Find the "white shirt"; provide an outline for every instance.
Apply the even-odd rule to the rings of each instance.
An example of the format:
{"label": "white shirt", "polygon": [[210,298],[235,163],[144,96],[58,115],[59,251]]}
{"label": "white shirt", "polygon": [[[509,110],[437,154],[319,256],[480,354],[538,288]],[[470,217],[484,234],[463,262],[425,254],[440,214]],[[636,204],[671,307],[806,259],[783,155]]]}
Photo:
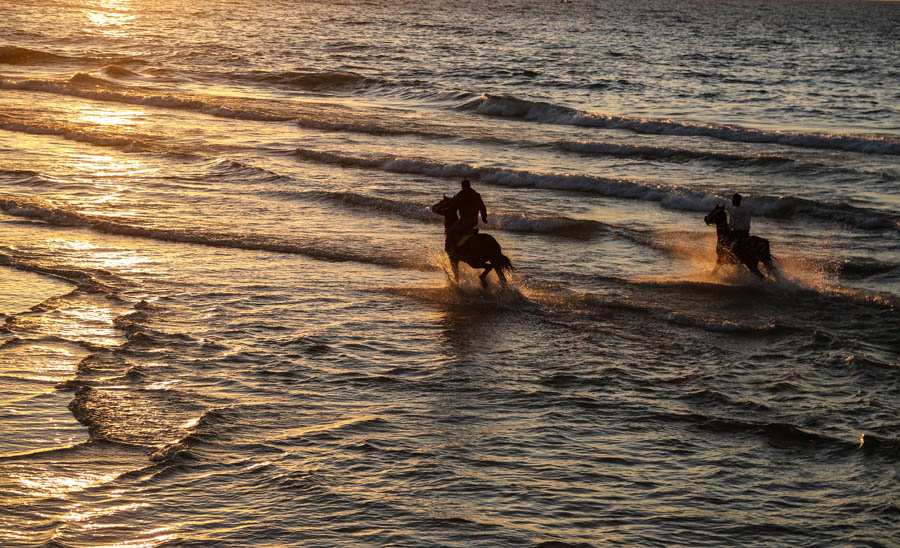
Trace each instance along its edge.
{"label": "white shirt", "polygon": [[736,230],[742,230],[749,231],[751,223],[751,212],[747,207],[735,207],[729,208],[729,217],[728,221],[729,229],[733,231]]}

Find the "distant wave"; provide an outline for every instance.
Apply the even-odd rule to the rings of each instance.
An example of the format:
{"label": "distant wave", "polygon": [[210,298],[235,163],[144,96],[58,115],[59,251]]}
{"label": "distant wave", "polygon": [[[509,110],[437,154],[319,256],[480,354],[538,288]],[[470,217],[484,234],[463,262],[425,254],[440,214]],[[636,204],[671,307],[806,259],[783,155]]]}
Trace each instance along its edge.
{"label": "distant wave", "polygon": [[23,65],[44,64],[67,61],[69,58],[51,53],[17,46],[5,46],[0,48],[0,63],[4,64],[19,65]]}
{"label": "distant wave", "polygon": [[335,262],[351,261],[400,268],[407,268],[425,271],[436,270],[436,266],[418,257],[407,258],[339,248],[325,243],[291,241],[270,237],[248,234],[209,232],[186,229],[171,229],[139,226],[103,217],[84,214],[33,199],[0,195],[0,211],[13,216],[39,219],[50,224],[86,227],[100,232],[153,239],[163,241],[189,243],[217,247],[266,251],[302,255],[316,259]]}
{"label": "distant wave", "polygon": [[114,78],[129,78],[140,77],[140,74],[115,64],[111,64],[102,68],[101,71],[104,75]]}
{"label": "distant wave", "polygon": [[71,77],[68,82],[83,87],[87,86],[94,87],[116,89],[121,89],[126,87],[122,85],[103,78],[98,77],[85,73],[79,72]]}
{"label": "distant wave", "polygon": [[691,161],[714,162],[727,167],[749,167],[777,169],[779,174],[790,173],[809,178],[833,177],[858,179],[866,181],[896,181],[898,176],[882,171],[869,171],[802,161],[775,154],[760,154],[752,155],[727,153],[697,149],[675,148],[676,147],[585,141],[559,141],[553,144],[560,150],[586,155],[607,156],[642,159],[671,162],[687,162]]}
{"label": "distant wave", "polygon": [[372,86],[378,84],[385,84],[384,80],[369,77],[356,73],[344,71],[329,71],[297,70],[271,73],[259,71],[243,74],[234,74],[230,76],[236,79],[260,83],[264,83],[310,90],[322,90]]}
{"label": "distant wave", "polygon": [[[716,163],[730,167],[750,167],[779,169],[781,174],[786,170],[797,175],[810,178],[826,176],[857,178],[868,181],[872,180],[895,181],[898,177],[890,173],[860,170],[799,161],[777,154],[737,154],[696,149],[648,145],[637,145],[602,141],[562,140],[551,142],[515,140],[489,136],[469,138],[470,142],[484,143],[490,146],[509,146],[553,149],[581,155],[644,159],[667,162],[686,162],[695,161]],[[442,139],[461,139],[461,133],[450,128],[444,131],[422,126],[389,126],[370,121],[350,122],[326,120],[303,116],[296,120],[301,127],[337,132],[358,133],[380,136],[395,136],[412,135],[422,137]]]}
{"label": "distant wave", "polygon": [[[763,154],[751,156],[672,147],[587,141],[557,141],[550,143],[529,142],[489,137],[484,137],[480,141],[503,146],[528,146],[552,148],[563,151],[586,155],[685,161],[695,160],[712,161],[745,165],[760,165],[790,163],[795,161],[784,156]],[[298,125],[315,129],[376,135],[411,135],[451,139],[458,139],[460,135],[449,131],[443,132],[417,127],[406,127],[386,126],[370,122],[360,123],[327,121],[304,117],[297,120]]]}
{"label": "distant wave", "polygon": [[900,264],[895,262],[881,261],[875,259],[861,258],[845,259],[832,265],[835,270],[845,277],[864,277],[882,274],[900,269]]}
{"label": "distant wave", "polygon": [[286,121],[296,119],[296,115],[268,104],[264,105],[247,100],[205,97],[196,95],[182,94],[176,95],[145,88],[133,88],[83,73],[78,73],[68,80],[12,80],[0,77],[0,89],[50,93],[119,103],[177,109],[191,110],[218,117],[263,121]]}
{"label": "distant wave", "polygon": [[832,221],[868,230],[900,230],[900,214],[893,213],[855,206],[838,202],[815,201],[797,197],[787,196],[755,196],[747,200],[747,204],[755,214],[778,218],[793,218],[797,216],[805,216],[826,221]]}
{"label": "distant wave", "polygon": [[663,421],[682,420],[694,423],[704,430],[722,434],[751,434],[765,439],[771,444],[778,447],[795,447],[799,449],[821,451],[832,451],[840,453],[861,453],[868,456],[897,457],[900,453],[900,438],[891,438],[870,434],[861,434],[858,439],[852,439],[848,433],[847,438],[836,437],[832,435],[815,431],[789,423],[773,421],[756,421],[725,417],[717,417],[698,414],[680,414],[668,413],[659,417]]}
{"label": "distant wave", "polygon": [[[666,208],[688,211],[707,211],[726,200],[722,197],[681,186],[589,175],[515,170],[460,163],[451,164],[426,160],[394,157],[371,158],[300,148],[293,153],[303,160],[327,164],[446,178],[470,178],[494,185],[587,192],[613,197],[659,202]],[[800,215],[827,221],[836,221],[865,229],[894,230],[900,229],[900,215],[837,203],[820,202],[787,196],[772,197],[756,196],[747,199],[747,205],[755,214],[779,218],[789,218]]]}
{"label": "distant wave", "polygon": [[776,155],[758,155],[752,156],[659,146],[645,145],[631,145],[615,143],[580,141],[557,141],[554,146],[562,150],[584,154],[623,157],[629,158],[634,157],[659,160],[703,160],[742,164],[773,164],[793,162],[791,159]]}
{"label": "distant wave", "polygon": [[[497,229],[510,232],[523,233],[549,234],[584,239],[605,231],[609,231],[614,228],[598,221],[546,216],[534,217],[521,214],[491,213],[489,224],[482,226],[481,230],[486,231]],[[272,194],[285,197],[318,200],[324,200],[347,207],[385,213],[405,219],[429,223],[440,223],[442,218],[430,211],[428,205],[369,196],[348,192],[302,191],[279,191]]]}
{"label": "distant wave", "polygon": [[863,153],[900,155],[900,139],[870,136],[769,131],[741,127],[685,122],[670,119],[660,120],[607,115],[588,112],[544,102],[525,100],[510,96],[486,95],[464,103],[458,108],[484,115],[514,118],[544,123],[613,129],[622,129],[644,134],[709,137],[729,141],[757,143],[769,143],[801,147],[843,150]]}
{"label": "distant wave", "polygon": [[[0,176],[15,178],[22,178],[26,179],[40,176],[40,173],[35,171],[29,170],[22,170],[14,169],[10,170],[4,169],[0,169]],[[1,124],[4,118],[0,115],[0,122]]]}
{"label": "distant wave", "polygon": [[455,138],[459,136],[448,132],[446,133],[432,131],[427,129],[419,128],[390,127],[369,122],[364,123],[352,122],[344,122],[326,121],[306,116],[301,116],[296,119],[299,126],[314,129],[318,129],[328,131],[358,133],[380,136],[384,135],[389,136],[412,135],[427,137]]}
{"label": "distant wave", "polygon": [[[242,162],[220,158],[211,160],[199,156],[196,148],[190,151],[184,150],[176,144],[160,142],[158,136],[128,133],[120,135],[96,129],[89,125],[85,126],[67,122],[56,122],[45,120],[26,120],[0,114],[0,129],[16,132],[60,137],[69,140],[100,146],[116,147],[129,152],[152,152],[178,156],[184,158],[202,159],[213,163],[213,169],[219,172],[230,171],[240,174],[249,175],[258,180],[275,180],[284,177],[278,173]],[[16,170],[12,171],[0,170],[0,174],[27,178],[41,176],[37,172]]]}
{"label": "distant wave", "polygon": [[134,58],[118,55],[109,55],[95,56],[91,55],[73,56],[64,55],[18,46],[1,46],[0,51],[0,64],[19,65],[40,65],[66,63],[99,64],[104,64],[112,61],[118,63],[141,63],[144,62]]}
{"label": "distant wave", "polygon": [[88,143],[101,146],[119,147],[131,150],[150,151],[162,151],[160,146],[147,140],[143,140],[136,136],[124,136],[111,134],[63,123],[52,123],[21,120],[10,117],[0,117],[0,129],[11,131],[36,135],[46,135],[62,137],[69,140]]}

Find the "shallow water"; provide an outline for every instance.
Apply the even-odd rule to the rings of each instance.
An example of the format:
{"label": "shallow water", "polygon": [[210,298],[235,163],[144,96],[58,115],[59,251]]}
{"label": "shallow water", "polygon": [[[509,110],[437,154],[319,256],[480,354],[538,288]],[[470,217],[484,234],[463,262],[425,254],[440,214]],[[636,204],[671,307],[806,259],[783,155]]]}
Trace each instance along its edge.
{"label": "shallow water", "polygon": [[[900,93],[896,45],[900,4],[865,2],[586,2],[422,3],[221,2],[205,7],[173,0],[19,2],[0,10],[0,314],[0,543],[4,546],[545,546],[896,546],[900,331]],[[477,272],[464,266],[461,284],[448,283],[441,220],[428,207],[455,190],[468,177],[487,203],[490,221],[480,229],[495,236],[515,267],[509,287],[478,288]],[[733,266],[715,272],[715,231],[702,218],[738,190],[754,213],[753,233],[769,240],[781,276],[762,281]]]}

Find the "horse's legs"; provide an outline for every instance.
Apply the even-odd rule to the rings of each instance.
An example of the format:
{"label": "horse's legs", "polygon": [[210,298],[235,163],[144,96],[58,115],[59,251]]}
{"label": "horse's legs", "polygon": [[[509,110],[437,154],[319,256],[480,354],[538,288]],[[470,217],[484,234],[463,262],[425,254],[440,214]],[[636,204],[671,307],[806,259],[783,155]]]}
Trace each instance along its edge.
{"label": "horse's legs", "polygon": [[714,274],[719,270],[722,265],[726,263],[726,253],[724,249],[721,244],[717,244],[716,249],[716,262],[712,272]]}
{"label": "horse's legs", "polygon": [[450,258],[450,262],[451,268],[453,275],[454,282],[459,282],[459,259]]}
{"label": "horse's legs", "polygon": [[497,275],[499,281],[502,286],[506,286],[507,282],[507,279],[505,275],[500,268],[496,268],[495,271]]}
{"label": "horse's legs", "polygon": [[744,263],[752,273],[753,273],[761,280],[765,278],[759,269],[758,265],[756,260],[752,260]]}
{"label": "horse's legs", "polygon": [[[487,283],[486,278],[487,276],[494,267],[491,263],[487,263],[487,265],[483,273],[479,277],[482,287],[485,288],[487,287]],[[497,271],[499,275],[499,270],[497,270]]]}

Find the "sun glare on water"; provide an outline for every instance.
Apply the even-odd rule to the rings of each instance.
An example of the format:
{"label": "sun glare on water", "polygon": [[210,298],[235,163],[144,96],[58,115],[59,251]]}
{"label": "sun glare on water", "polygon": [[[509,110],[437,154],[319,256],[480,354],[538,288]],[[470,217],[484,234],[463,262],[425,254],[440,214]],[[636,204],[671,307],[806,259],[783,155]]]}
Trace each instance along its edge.
{"label": "sun glare on water", "polygon": [[78,114],[79,121],[87,122],[103,126],[114,126],[121,127],[134,126],[148,123],[143,118],[148,115],[145,111],[125,108],[111,108],[85,104],[80,110]]}
{"label": "sun glare on water", "polygon": [[87,21],[85,30],[91,33],[115,37],[128,36],[129,28],[135,19],[135,15],[131,12],[131,0],[92,0],[86,2],[82,11]]}

